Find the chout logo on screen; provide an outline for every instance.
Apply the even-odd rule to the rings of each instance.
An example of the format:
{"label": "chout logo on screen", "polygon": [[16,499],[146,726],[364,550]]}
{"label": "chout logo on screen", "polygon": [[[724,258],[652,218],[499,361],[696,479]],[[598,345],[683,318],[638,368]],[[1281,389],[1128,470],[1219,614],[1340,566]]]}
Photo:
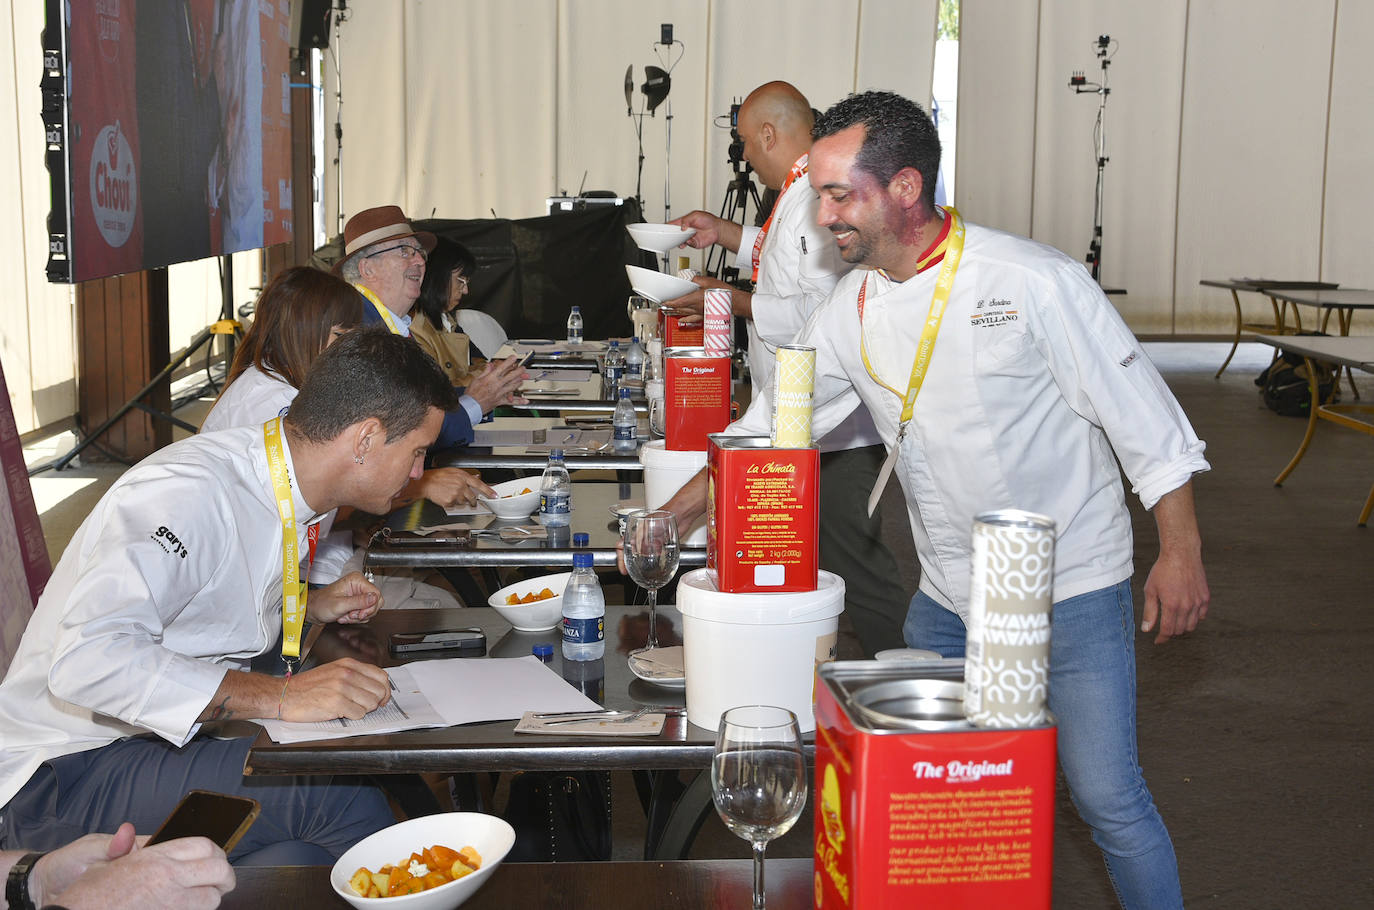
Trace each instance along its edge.
{"label": "chout logo on screen", "polygon": [[137,183],[132,150],[117,120],[101,130],[95,141],[90,168],[90,196],[94,220],[101,235],[110,246],[116,248],[122,246],[132,233],[137,207]]}

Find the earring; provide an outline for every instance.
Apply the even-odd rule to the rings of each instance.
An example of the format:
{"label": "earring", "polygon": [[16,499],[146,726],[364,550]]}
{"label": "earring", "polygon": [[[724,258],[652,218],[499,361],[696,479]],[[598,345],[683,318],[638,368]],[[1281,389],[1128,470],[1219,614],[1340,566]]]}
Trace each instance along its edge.
{"label": "earring", "polygon": [[355,456],[355,462],[361,466],[364,462],[364,457],[360,455]]}

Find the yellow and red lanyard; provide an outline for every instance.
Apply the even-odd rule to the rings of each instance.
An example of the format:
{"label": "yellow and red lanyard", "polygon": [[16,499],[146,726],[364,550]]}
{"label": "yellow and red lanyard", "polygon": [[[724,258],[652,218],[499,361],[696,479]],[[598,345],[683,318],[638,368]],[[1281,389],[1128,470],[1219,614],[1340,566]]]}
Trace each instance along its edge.
{"label": "yellow and red lanyard", "polygon": [[[943,235],[917,262],[917,272],[943,260],[916,352],[903,404],[897,437],[882,466],[868,502],[868,515],[872,514],[891,475],[908,425],[914,413],[914,407],[928,369],[963,249],[965,236],[964,224],[953,206],[944,208],[947,214]],[[866,372],[881,386],[899,395],[896,389],[883,383],[868,359],[861,329],[860,350]],[[857,303],[859,319],[862,325],[868,276],[866,275],[859,291]]]}
{"label": "yellow and red lanyard", "polygon": [[[308,589],[301,572],[291,482],[287,466],[281,427],[281,417],[276,417],[264,423],[263,432],[269,471],[283,532],[282,583],[282,617],[283,629],[282,654],[289,678],[300,658],[301,636],[306,612]],[[319,531],[319,523],[309,525],[307,532],[308,552],[306,575],[314,558]]]}
{"label": "yellow and red lanyard", "polygon": [[354,284],[355,289],[367,299],[376,310],[392,334],[403,335],[395,320],[395,317],[373,292],[368,288],[360,284]]}
{"label": "yellow and red lanyard", "polygon": [[772,210],[756,236],[752,250],[752,280],[756,285],[758,280],[760,260],[762,248],[772,223],[778,204],[793,182],[807,173],[809,161],[809,154],[803,154],[793,165],[780,190]]}

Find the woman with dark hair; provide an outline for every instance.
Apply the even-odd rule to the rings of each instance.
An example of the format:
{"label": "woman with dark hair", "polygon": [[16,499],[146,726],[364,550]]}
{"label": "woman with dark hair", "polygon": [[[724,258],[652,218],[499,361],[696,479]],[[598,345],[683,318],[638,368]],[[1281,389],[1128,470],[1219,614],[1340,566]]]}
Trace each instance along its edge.
{"label": "woman with dark hair", "polygon": [[[469,283],[476,270],[476,259],[467,248],[453,241],[440,237],[427,262],[423,284],[412,313],[411,334],[426,352],[430,354],[457,386],[465,385],[471,373],[471,356],[490,360],[505,341],[505,334],[494,320],[479,311],[458,309],[469,288]],[[481,320],[481,329],[467,323]]]}
{"label": "woman with dark hair", "polygon": [[352,286],[334,275],[309,267],[294,267],[282,271],[267,284],[257,302],[253,322],[239,346],[220,395],[201,426],[202,433],[257,422],[285,414],[310,365],[336,337],[362,323],[362,299]]}

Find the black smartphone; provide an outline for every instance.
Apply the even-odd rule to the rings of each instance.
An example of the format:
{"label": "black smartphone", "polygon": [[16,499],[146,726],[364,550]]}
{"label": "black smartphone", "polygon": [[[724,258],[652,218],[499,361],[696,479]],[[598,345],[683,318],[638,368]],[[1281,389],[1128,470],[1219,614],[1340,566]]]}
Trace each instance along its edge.
{"label": "black smartphone", "polygon": [[149,840],[148,845],[185,837],[200,836],[208,838],[228,853],[251,826],[259,814],[260,806],[257,800],[246,797],[229,795],[205,790],[193,790],[188,792]]}
{"label": "black smartphone", "polygon": [[486,654],[486,637],[480,628],[464,628],[415,633],[395,633],[391,635],[389,649],[392,655],[442,654],[453,657],[480,657]]}

